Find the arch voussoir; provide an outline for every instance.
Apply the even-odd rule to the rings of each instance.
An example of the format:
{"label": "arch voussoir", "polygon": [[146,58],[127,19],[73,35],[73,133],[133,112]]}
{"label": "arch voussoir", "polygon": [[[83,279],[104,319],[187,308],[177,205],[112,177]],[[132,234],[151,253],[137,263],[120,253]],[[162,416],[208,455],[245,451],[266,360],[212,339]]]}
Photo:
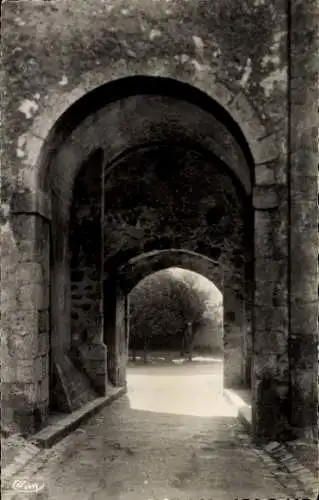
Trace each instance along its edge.
{"label": "arch voussoir", "polygon": [[266,135],[266,129],[259,118],[256,112],[253,108],[248,99],[240,90],[228,104],[226,109],[228,110],[230,114],[238,124],[244,133],[249,144],[251,139],[255,141],[262,137]]}
{"label": "arch voussoir", "polygon": [[[79,84],[71,90],[57,89],[52,90],[47,94],[44,112],[35,117],[26,139],[26,148],[31,152],[36,150],[31,146],[35,138],[47,142],[54,131],[55,125],[65,112],[73,105],[88,93],[108,83],[134,76],[157,77],[177,80],[169,59],[162,58],[149,61],[129,61],[120,60],[103,71],[99,69],[84,73]],[[243,132],[255,164],[261,163],[268,160],[273,155],[272,151],[277,150],[274,146],[273,141],[269,139],[262,139],[266,134],[264,126],[246,96],[240,91],[236,93],[216,78],[216,74],[209,65],[201,65],[193,74],[188,71],[178,76],[178,81],[189,85],[205,93],[227,111],[234,121]],[[37,161],[40,155],[30,155],[30,162],[39,168],[41,162]],[[112,96],[108,95],[105,101],[112,101]]]}

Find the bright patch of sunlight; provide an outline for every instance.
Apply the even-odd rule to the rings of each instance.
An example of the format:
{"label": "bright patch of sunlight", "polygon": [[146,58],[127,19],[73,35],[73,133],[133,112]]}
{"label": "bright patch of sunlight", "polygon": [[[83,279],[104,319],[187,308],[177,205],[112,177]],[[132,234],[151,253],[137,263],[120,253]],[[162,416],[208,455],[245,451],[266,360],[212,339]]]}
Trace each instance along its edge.
{"label": "bright patch of sunlight", "polygon": [[161,413],[202,417],[223,417],[221,416],[233,417],[237,416],[237,409],[223,396],[222,380],[221,375],[218,371],[212,374],[182,375],[184,374],[165,374],[165,370],[160,373],[153,373],[151,367],[149,373],[140,374],[128,371],[128,396],[132,410],[133,409]]}
{"label": "bright patch of sunlight", "polygon": [[172,359],[172,363],[178,364],[182,364],[186,362],[185,361],[184,358],[180,358],[176,359]]}
{"label": "bright patch of sunlight", "polygon": [[[207,357],[194,356],[192,359],[193,362],[212,362],[223,363],[223,360],[220,358],[216,358],[205,356]],[[183,364],[185,363],[185,359],[183,358],[175,358],[177,359],[172,359],[172,361],[170,362],[177,364]],[[164,359],[162,358],[157,358],[160,359]]]}
{"label": "bright patch of sunlight", "polygon": [[[148,356],[148,361],[154,360],[153,359],[157,361],[158,360],[160,360],[165,361],[166,359],[165,357],[161,357],[155,356],[157,357]],[[137,356],[136,355],[135,360],[142,360],[143,358],[141,356]]]}
{"label": "bright patch of sunlight", "polygon": [[239,408],[247,408],[251,409],[252,406],[242,399],[239,394],[236,394],[236,392],[232,390],[228,389],[226,389],[225,392],[227,392],[228,396],[229,399]]}
{"label": "bright patch of sunlight", "polygon": [[223,359],[221,358],[217,358],[205,356],[206,357],[196,356],[192,357],[193,361],[208,362],[212,362],[210,361],[221,363],[223,363]]}

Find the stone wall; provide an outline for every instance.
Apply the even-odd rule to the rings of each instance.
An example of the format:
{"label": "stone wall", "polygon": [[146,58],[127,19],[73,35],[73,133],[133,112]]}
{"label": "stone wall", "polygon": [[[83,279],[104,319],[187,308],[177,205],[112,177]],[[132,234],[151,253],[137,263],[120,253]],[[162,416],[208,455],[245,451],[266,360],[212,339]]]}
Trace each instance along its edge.
{"label": "stone wall", "polygon": [[289,182],[290,186],[290,326],[290,367],[292,408],[291,412],[292,424],[299,435],[317,440],[318,436],[317,422],[318,388],[318,227],[318,67],[318,3],[313,0],[302,2],[295,0],[291,2],[290,69],[289,104],[290,130],[289,140],[290,158]]}
{"label": "stone wall", "polygon": [[171,142],[155,145],[136,150],[112,165],[112,170],[106,166],[104,235],[105,273],[120,266],[137,255],[154,250],[178,248],[196,252],[214,260],[229,262],[234,255],[243,255],[243,230],[244,226],[243,217],[245,197],[236,185],[217,159],[207,158],[199,151],[187,149],[187,143],[181,145],[173,135]]}
{"label": "stone wall", "polygon": [[70,219],[69,245],[71,278],[70,282],[71,296],[71,344],[70,355],[77,367],[82,371],[87,374],[94,388],[101,394],[105,394],[107,383],[107,358],[106,347],[103,342],[103,304],[102,263],[103,241],[101,228],[102,212],[102,184],[103,154],[102,150],[96,150],[84,163],[75,181]]}
{"label": "stone wall", "polygon": [[[256,232],[255,245],[253,337],[253,404],[256,409],[253,424],[255,433],[271,436],[272,432],[265,419],[268,406],[276,410],[270,417],[279,421],[278,429],[293,421],[295,427],[314,427],[316,409],[315,356],[317,341],[317,257],[312,250],[317,244],[317,192],[313,189],[317,176],[315,144],[317,140],[313,103],[316,99],[315,34],[317,4],[313,1],[256,0],[212,2],[208,0],[134,3],[124,0],[90,0],[82,1],[62,0],[58,2],[6,2],[2,11],[3,59],[6,89],[3,95],[3,106],[6,126],[3,135],[1,180],[2,196],[1,212],[3,344],[1,368],[5,366],[5,398],[11,411],[16,392],[29,401],[34,414],[40,404],[40,417],[34,417],[33,424],[45,421],[46,407],[38,393],[41,348],[36,340],[40,321],[44,322],[48,307],[46,279],[41,277],[39,253],[48,254],[43,247],[42,220],[51,220],[51,342],[55,351],[70,349],[71,308],[67,244],[73,184],[81,165],[96,148],[103,147],[107,163],[129,148],[174,133],[174,115],[167,122],[149,119],[147,112],[142,122],[138,120],[140,110],[133,98],[124,112],[123,99],[132,94],[164,94],[176,101],[191,101],[197,108],[198,121],[186,120],[181,138],[190,139],[187,130],[197,130],[196,140],[206,150],[213,151],[224,137],[223,150],[217,150],[249,195],[252,191]],[[30,388],[15,361],[20,348],[14,343],[7,347],[21,329],[30,336],[26,364],[30,369]],[[229,135],[215,127],[200,129],[203,107],[228,129]]]}
{"label": "stone wall", "polygon": [[[33,4],[8,2],[3,9],[3,52],[7,83],[10,90],[3,98],[6,117],[5,144],[4,150],[6,169],[4,188],[5,198],[9,200],[19,178],[22,184],[35,182],[26,173],[32,171],[32,163],[41,148],[41,138],[45,138],[54,122],[42,118],[50,106],[54,116],[59,117],[71,103],[66,97],[67,92],[73,102],[91,89],[125,74],[167,74],[179,81],[193,81],[194,86],[209,86],[210,82],[205,80],[208,67],[212,80],[218,78],[217,101],[233,102],[232,111],[248,140],[254,142],[249,131],[255,130],[255,145],[266,149],[265,161],[270,159],[269,141],[256,142],[271,133],[284,145],[286,136],[286,85],[287,81],[286,6],[284,1],[258,2],[251,0],[238,4],[229,0],[216,4],[203,0],[194,4],[181,0],[171,1],[169,5],[147,2],[142,5],[121,0],[115,2],[96,0],[77,2],[76,8],[70,0]],[[278,159],[286,151],[283,145],[275,152],[273,162],[261,164],[258,168],[262,177],[280,177],[281,163]],[[56,143],[60,142],[68,131],[60,128]],[[69,119],[67,129],[71,130],[75,122]],[[256,36],[260,43],[252,45],[251,41]],[[244,91],[234,100],[232,94]],[[79,113],[89,113],[88,109],[82,108]],[[261,127],[253,112],[262,122]]]}
{"label": "stone wall", "polygon": [[101,335],[101,289],[102,235],[101,231],[102,203],[102,163],[98,150],[84,163],[76,180],[73,192],[73,200],[70,218],[70,224],[69,247],[70,257],[72,316],[71,326],[72,342],[91,340]]}
{"label": "stone wall", "polygon": [[[49,333],[50,329],[49,316],[49,264],[50,260],[49,229],[48,222],[43,218],[20,213],[17,203],[10,221],[17,254],[14,261],[11,251],[6,252],[6,247],[2,244],[2,279],[6,286],[2,288],[1,299],[2,312],[1,319],[3,332],[8,334],[2,337],[1,347],[2,421],[13,429],[17,428],[22,432],[33,432],[45,422],[47,417],[49,396],[49,346],[50,340]],[[42,236],[39,240],[35,236],[37,232]]]}

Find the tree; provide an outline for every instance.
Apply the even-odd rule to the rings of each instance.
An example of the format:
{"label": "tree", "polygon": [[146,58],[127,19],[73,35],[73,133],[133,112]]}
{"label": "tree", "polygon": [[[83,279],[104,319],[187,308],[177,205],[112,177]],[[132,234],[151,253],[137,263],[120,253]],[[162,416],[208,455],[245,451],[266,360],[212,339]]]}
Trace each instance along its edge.
{"label": "tree", "polygon": [[[171,277],[156,273],[145,279],[131,292],[130,303],[130,321],[131,343],[134,352],[136,347],[143,348],[144,362],[147,363],[147,353],[149,345],[153,337],[159,337],[164,332],[171,334],[173,329],[171,325],[178,324],[178,318],[175,317],[175,311],[170,298],[171,292]],[[165,311],[164,315],[161,313]]]}
{"label": "tree", "polygon": [[160,271],[146,278],[131,292],[130,303],[130,317],[131,345],[134,358],[136,346],[143,347],[144,355],[144,362],[147,362],[147,352],[150,344],[155,345],[156,339],[160,339],[162,344],[175,345],[183,356],[187,351],[188,359],[192,359],[193,346],[197,330],[201,323],[208,306],[209,293],[199,288],[196,282],[196,278],[189,276],[177,277],[168,271]]}
{"label": "tree", "polygon": [[204,314],[207,309],[209,301],[209,296],[207,292],[199,288],[194,277],[191,275],[186,274],[183,278],[174,285],[173,293],[173,297],[183,319],[183,327],[181,343],[181,356],[187,354],[189,362],[192,360],[194,340],[199,327],[203,320]]}

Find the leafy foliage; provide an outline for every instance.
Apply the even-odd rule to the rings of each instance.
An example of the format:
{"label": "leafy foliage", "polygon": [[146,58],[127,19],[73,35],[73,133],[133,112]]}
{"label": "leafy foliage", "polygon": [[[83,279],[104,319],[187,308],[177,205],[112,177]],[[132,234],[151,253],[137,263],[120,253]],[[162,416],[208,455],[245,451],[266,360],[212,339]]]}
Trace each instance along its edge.
{"label": "leafy foliage", "polygon": [[132,291],[130,297],[130,331],[131,347],[136,348],[150,347],[157,348],[173,348],[181,350],[190,334],[192,338],[187,340],[193,340],[198,330],[205,322],[205,314],[210,310],[211,294],[208,290],[199,287],[195,278],[188,271],[181,277],[176,277],[168,270],[155,273],[141,281]]}

